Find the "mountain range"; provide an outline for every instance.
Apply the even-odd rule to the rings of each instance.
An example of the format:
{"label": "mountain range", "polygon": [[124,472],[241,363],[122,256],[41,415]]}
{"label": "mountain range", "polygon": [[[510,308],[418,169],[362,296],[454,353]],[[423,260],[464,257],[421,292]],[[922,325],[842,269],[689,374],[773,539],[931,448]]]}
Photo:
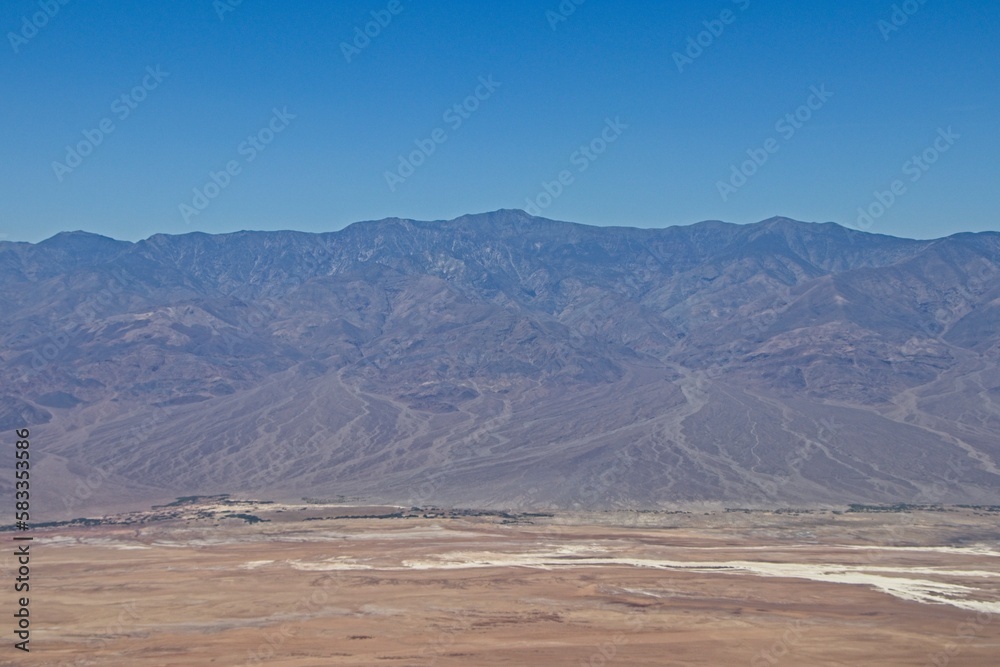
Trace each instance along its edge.
{"label": "mountain range", "polygon": [[[652,508],[704,502],[736,506],[808,506],[849,503],[998,503],[1000,487],[1000,232],[918,241],[781,218],[743,226],[716,221],[659,229],[584,226],[503,210],[446,221],[387,220],[358,223],[332,233],[266,232],[158,235],[133,244],[83,232],[62,233],[37,244],[0,242],[0,427],[31,428],[35,506],[42,517],[61,518],[196,494],[232,493],[275,498],[356,498],[368,502],[496,508]],[[14,476],[3,473],[0,488],[10,490]]]}

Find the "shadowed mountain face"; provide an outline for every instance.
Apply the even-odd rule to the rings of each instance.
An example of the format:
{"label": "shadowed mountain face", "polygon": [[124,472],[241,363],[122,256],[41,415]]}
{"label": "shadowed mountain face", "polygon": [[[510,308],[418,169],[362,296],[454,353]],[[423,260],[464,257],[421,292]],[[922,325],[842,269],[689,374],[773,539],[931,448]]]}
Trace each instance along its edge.
{"label": "shadowed mountain face", "polygon": [[747,227],[715,222],[658,230],[589,227],[535,218],[519,211],[501,211],[444,222],[385,220],[318,235],[291,232],[158,236],[133,244],[82,233],[61,234],[40,244],[0,243],[3,430],[31,426],[40,511],[57,518],[91,509],[191,494],[228,492],[293,497],[359,496],[381,501],[503,507],[654,506],[677,502],[721,501],[731,505],[851,502],[998,502],[1000,496],[1000,234],[967,234],[934,241],[912,241],[778,218]]}

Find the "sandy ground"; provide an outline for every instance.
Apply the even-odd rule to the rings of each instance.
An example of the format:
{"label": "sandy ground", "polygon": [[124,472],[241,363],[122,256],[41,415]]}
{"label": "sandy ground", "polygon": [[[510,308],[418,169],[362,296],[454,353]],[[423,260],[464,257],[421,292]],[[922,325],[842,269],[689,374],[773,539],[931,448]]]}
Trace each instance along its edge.
{"label": "sandy ground", "polygon": [[[1000,515],[963,510],[901,514],[645,514],[561,515],[508,524],[495,517],[302,520],[309,513],[286,507],[239,507],[271,520],[251,525],[216,514],[233,508],[136,525],[59,528],[35,532],[32,545],[31,654],[0,648],[0,665],[178,667],[265,665],[288,667],[366,666],[591,665],[790,665],[1000,665]],[[9,558],[3,563],[5,582],[13,575]]]}

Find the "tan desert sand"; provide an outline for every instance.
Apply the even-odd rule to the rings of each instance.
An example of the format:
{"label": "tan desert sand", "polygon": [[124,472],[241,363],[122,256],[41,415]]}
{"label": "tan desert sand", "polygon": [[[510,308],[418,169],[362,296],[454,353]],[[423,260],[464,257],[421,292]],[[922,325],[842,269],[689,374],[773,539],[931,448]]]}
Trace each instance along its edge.
{"label": "tan desert sand", "polygon": [[[33,531],[31,654],[14,655],[6,649],[0,664],[34,666],[181,667],[267,665],[286,667],[366,666],[431,667],[506,665],[554,666],[903,665],[995,666],[1000,663],[1000,536],[996,513],[962,509],[900,513],[766,512],[616,512],[536,516],[244,503],[228,501],[131,516],[114,525],[58,527]],[[252,524],[236,515],[263,519]]]}

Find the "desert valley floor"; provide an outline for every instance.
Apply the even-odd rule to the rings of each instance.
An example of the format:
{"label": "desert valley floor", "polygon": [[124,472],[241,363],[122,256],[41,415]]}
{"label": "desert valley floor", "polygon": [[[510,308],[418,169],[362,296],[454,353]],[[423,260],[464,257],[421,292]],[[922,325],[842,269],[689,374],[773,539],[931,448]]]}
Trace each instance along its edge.
{"label": "desert valley floor", "polygon": [[[144,667],[271,665],[278,667],[377,666],[407,667],[503,665],[556,666],[806,665],[941,665],[996,666],[1000,655],[1000,525],[998,508],[945,508],[934,511],[714,511],[567,513],[525,515],[312,504],[265,504],[221,498],[188,500],[152,511],[108,518],[99,525],[66,525],[32,530],[32,652],[26,655],[4,647],[1,665]],[[13,558],[5,557],[4,574],[12,572]]]}

